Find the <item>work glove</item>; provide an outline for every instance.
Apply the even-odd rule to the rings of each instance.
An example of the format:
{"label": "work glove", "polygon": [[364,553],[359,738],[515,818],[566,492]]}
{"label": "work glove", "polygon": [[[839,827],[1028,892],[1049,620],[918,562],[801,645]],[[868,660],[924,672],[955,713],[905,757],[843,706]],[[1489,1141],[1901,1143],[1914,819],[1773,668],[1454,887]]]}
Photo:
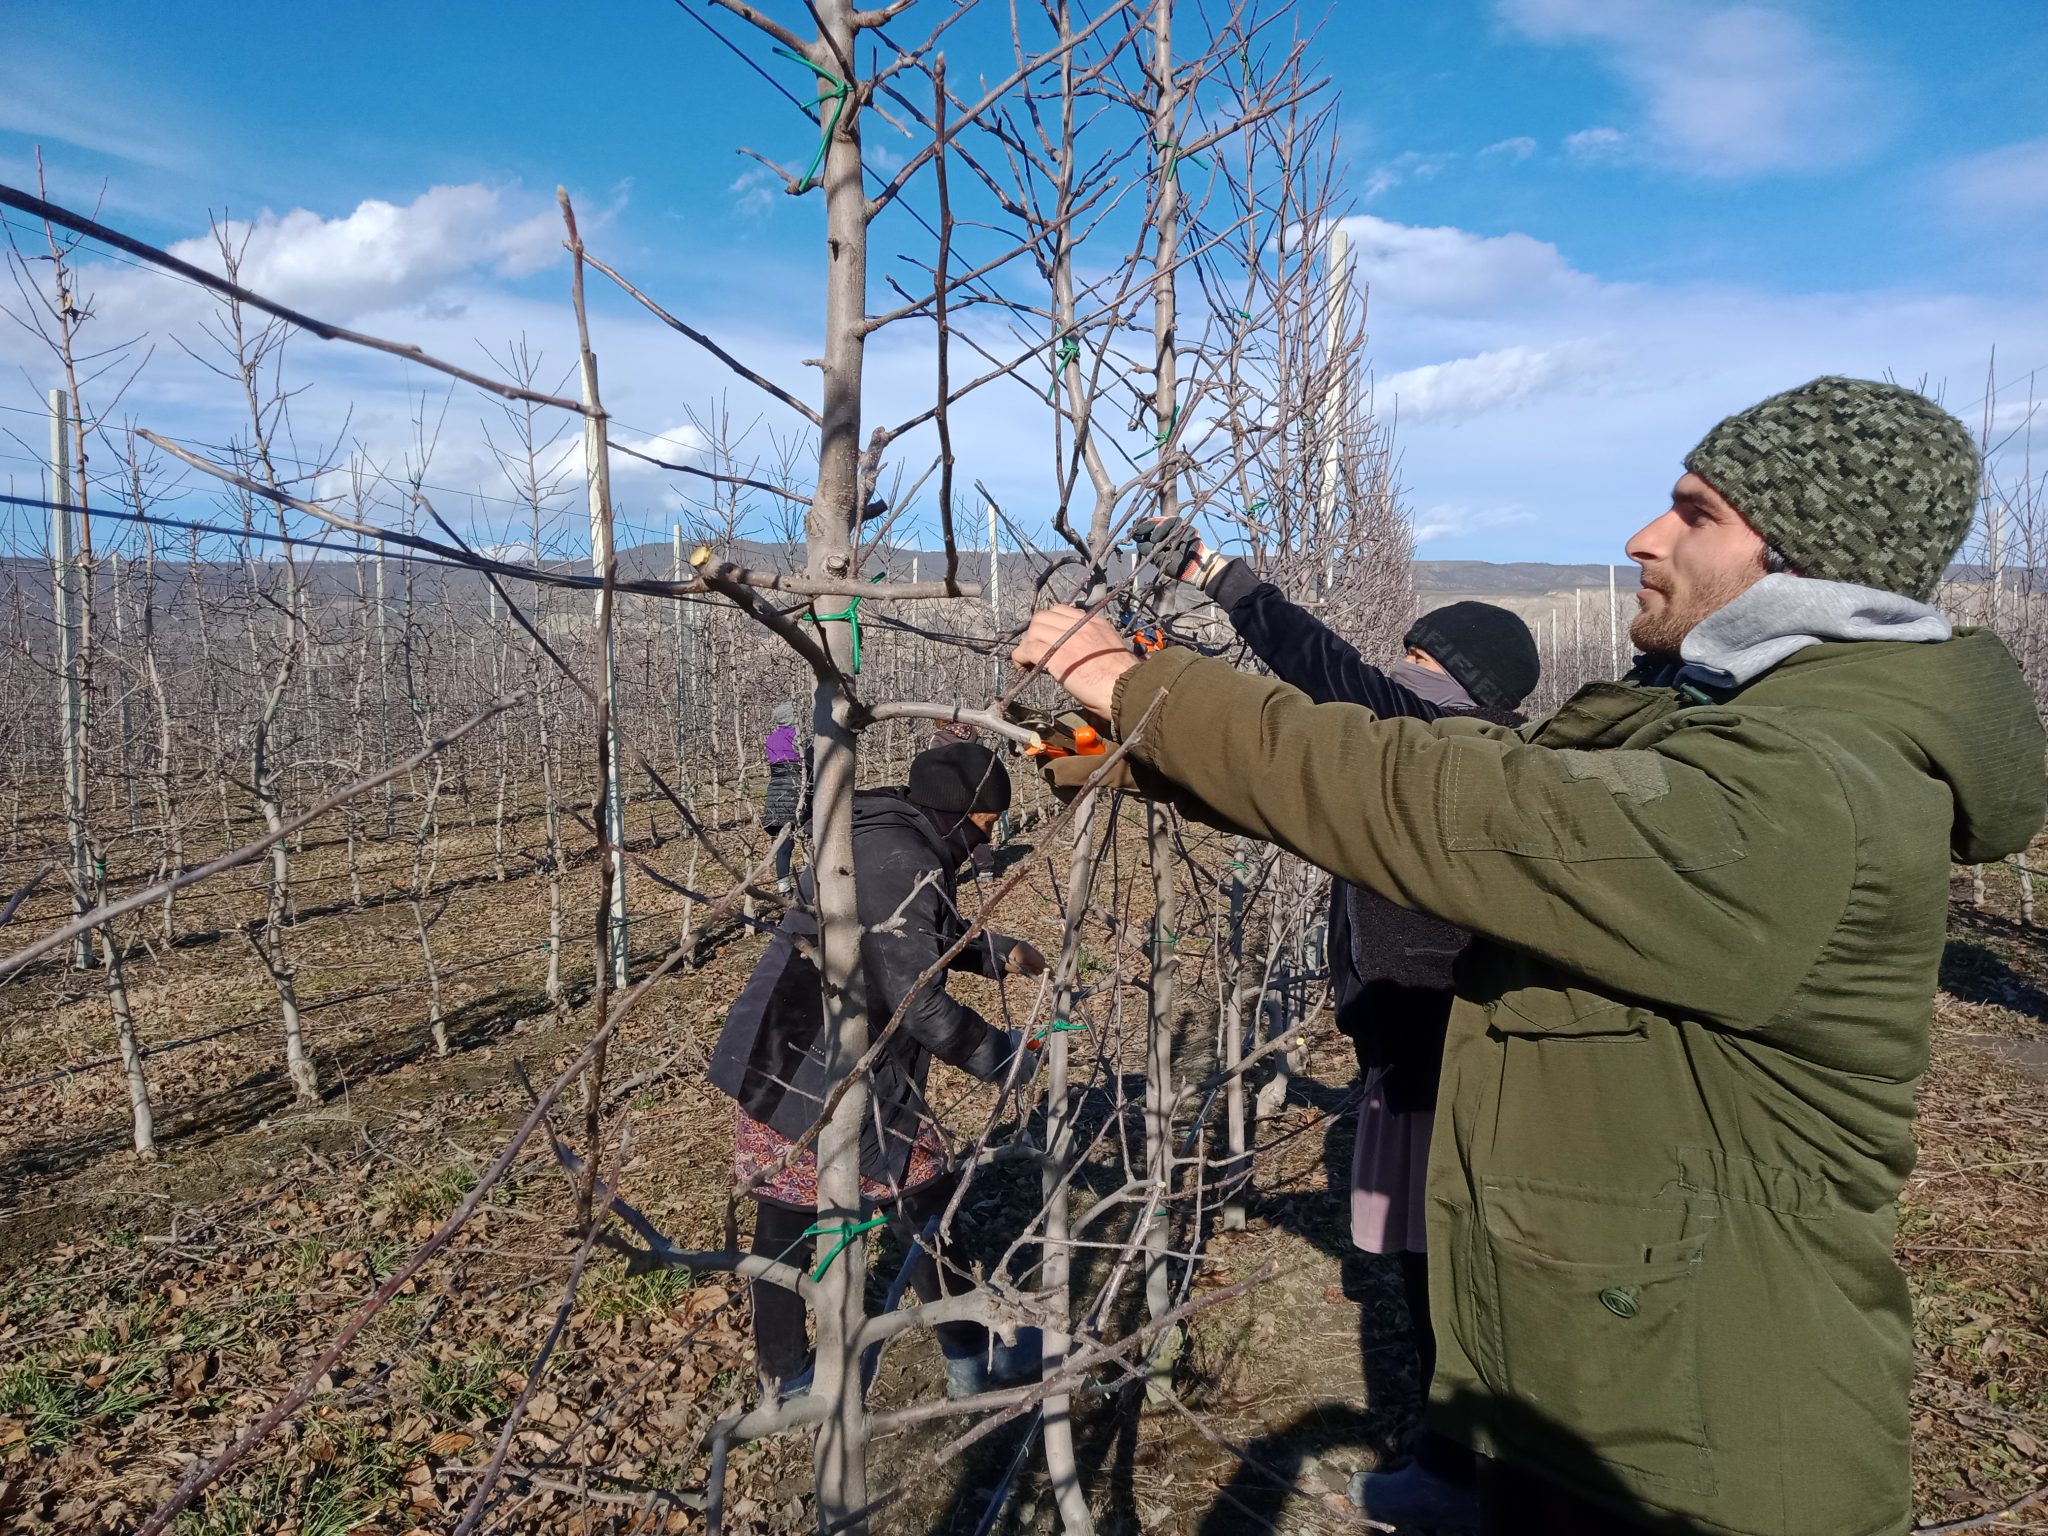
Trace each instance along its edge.
{"label": "work glove", "polygon": [[1012,1085],[1021,1096],[1034,1080],[1039,1068],[1042,1053],[1029,1048],[1027,1036],[1023,1030],[1011,1030],[1006,1032],[1009,1048],[1003,1076],[998,1081],[1011,1081],[1011,1062],[1022,1061],[1015,1068]]}
{"label": "work glove", "polygon": [[1132,536],[1136,557],[1148,561],[1168,577],[1205,588],[1228,560],[1219,553],[1207,549],[1191,521],[1177,518],[1145,518],[1134,526]]}
{"label": "work glove", "polygon": [[[1042,770],[1045,782],[1062,804],[1070,803],[1085,787],[1089,779],[1105,763],[1102,755],[1073,755],[1045,760]],[[1126,756],[1109,765],[1097,787],[1100,791],[1119,790],[1137,792],[1138,787]]]}
{"label": "work glove", "polygon": [[1047,967],[1044,956],[1036,947],[1025,941],[1013,940],[1003,962],[1004,974],[1032,977],[1043,975]]}

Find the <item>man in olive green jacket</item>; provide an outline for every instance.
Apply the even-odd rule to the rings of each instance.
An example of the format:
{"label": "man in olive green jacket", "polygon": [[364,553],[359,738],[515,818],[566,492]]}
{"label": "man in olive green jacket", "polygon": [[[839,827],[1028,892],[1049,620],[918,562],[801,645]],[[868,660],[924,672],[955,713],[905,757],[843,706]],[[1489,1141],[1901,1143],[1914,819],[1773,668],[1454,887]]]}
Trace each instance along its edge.
{"label": "man in olive green jacket", "polygon": [[2043,735],[2030,692],[1995,635],[1955,630],[1927,603],[1972,518],[1978,465],[1966,430],[1923,397],[1889,385],[1823,378],[1727,419],[1692,452],[1670,509],[1629,542],[1644,579],[1632,637],[1646,655],[1628,681],[1587,686],[1554,715],[1515,732],[1471,720],[1384,720],[1172,648],[1139,662],[1109,626],[1067,607],[1040,613],[1018,649],[1129,738],[1136,782],[1478,936],[1460,964],[1429,1180],[1434,1319],[1441,1341],[1430,1423],[1491,1457],[1482,1517],[1486,1531],[1683,1530],[1765,1536],[1896,1536],[1910,1527],[1911,1307],[1891,1250],[1944,933],[1950,859],[1994,859],[2026,847],[2044,817]]}

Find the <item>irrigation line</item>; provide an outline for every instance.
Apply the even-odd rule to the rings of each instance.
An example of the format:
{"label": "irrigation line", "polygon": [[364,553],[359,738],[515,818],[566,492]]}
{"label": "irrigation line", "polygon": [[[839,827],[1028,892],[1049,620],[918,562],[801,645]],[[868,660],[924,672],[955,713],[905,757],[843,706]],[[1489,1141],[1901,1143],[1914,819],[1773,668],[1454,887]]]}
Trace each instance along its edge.
{"label": "irrigation line", "polygon": [[976,1527],[974,1536],[990,1536],[1007,1502],[1017,1474],[1021,1469],[1043,1423],[1044,1407],[1041,1402],[1035,1410],[1032,1418],[1002,1477],[991,1492],[990,1499],[982,1518]]}
{"label": "irrigation line", "polygon": [[475,572],[475,566],[462,562],[409,553],[399,550],[382,550],[361,546],[338,546],[328,538],[310,538],[272,533],[256,529],[227,528],[211,524],[125,510],[110,506],[87,506],[9,494],[0,494],[0,504],[40,510],[71,511],[85,516],[181,530],[231,541],[253,541],[325,550],[339,555],[369,558],[387,558],[416,564]]}

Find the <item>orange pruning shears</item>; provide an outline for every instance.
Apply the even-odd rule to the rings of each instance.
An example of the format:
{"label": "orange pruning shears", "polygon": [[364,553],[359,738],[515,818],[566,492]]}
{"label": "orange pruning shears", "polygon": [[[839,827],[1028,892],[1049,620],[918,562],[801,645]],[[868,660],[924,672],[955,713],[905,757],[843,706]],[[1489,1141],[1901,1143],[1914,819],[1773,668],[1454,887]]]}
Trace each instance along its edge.
{"label": "orange pruning shears", "polygon": [[1128,637],[1134,651],[1142,657],[1161,649],[1169,643],[1169,638],[1162,627],[1155,625],[1150,628],[1139,628]]}
{"label": "orange pruning shears", "polygon": [[1022,748],[1024,756],[1043,759],[1106,754],[1108,748],[1099,729],[1078,712],[1067,712],[1054,716],[1012,705],[1006,713],[1012,721],[1030,731],[1033,739]]}

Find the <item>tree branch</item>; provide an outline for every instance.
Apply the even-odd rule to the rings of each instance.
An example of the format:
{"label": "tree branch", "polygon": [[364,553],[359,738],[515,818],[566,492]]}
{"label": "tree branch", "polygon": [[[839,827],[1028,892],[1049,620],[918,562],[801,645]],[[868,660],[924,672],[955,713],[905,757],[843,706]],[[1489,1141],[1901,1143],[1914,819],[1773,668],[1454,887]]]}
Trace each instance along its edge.
{"label": "tree branch", "polygon": [[413,345],[394,342],[324,322],[283,305],[77,213],[11,187],[0,185],[0,206],[8,206],[106,244],[325,339],[348,342],[414,362],[510,400],[549,405],[583,415],[583,408],[577,401],[500,382],[435,357]]}

